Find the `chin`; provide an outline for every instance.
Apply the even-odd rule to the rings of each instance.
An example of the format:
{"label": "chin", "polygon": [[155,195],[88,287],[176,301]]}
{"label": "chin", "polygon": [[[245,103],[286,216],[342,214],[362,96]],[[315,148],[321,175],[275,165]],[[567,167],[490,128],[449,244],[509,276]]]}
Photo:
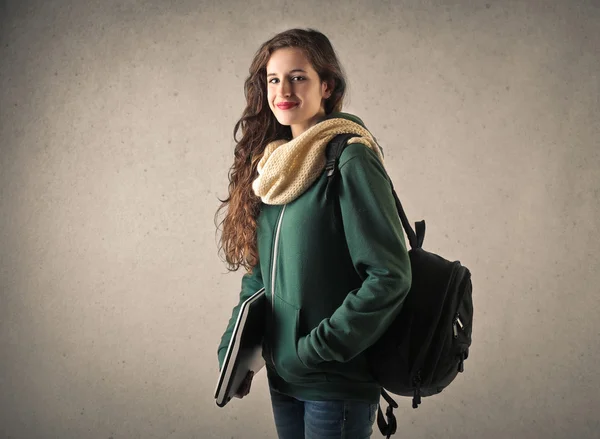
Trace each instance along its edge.
{"label": "chin", "polygon": [[286,115],[276,114],[276,118],[280,124],[285,126],[289,126],[294,123],[294,121],[296,118]]}

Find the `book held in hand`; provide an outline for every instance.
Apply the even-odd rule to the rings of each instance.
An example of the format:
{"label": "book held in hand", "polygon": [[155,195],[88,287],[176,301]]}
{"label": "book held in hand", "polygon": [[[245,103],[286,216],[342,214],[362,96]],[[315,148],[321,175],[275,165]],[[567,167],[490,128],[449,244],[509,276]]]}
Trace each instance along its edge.
{"label": "book held in hand", "polygon": [[248,374],[256,374],[265,364],[262,354],[262,345],[266,313],[266,300],[264,287],[241,304],[239,312],[218,380],[215,395],[216,402],[219,407],[224,407],[233,397]]}

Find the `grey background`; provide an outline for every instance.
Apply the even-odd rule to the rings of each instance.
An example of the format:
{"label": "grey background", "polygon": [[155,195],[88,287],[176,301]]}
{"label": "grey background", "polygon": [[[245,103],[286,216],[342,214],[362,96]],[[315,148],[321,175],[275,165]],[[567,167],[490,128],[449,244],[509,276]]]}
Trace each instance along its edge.
{"label": "grey background", "polygon": [[256,377],[251,395],[220,410],[212,400],[217,372],[216,346],[238,296],[241,272],[228,275],[217,254],[213,215],[227,189],[227,172],[232,162],[232,128],[244,108],[243,83],[256,48],[275,33],[295,26],[318,28],[330,37],[348,74],[350,90],[345,110],[360,115],[386,150],[386,164],[411,220],[427,220],[426,248],[467,265],[473,273],[475,313],[474,341],[464,374],[439,396],[425,399],[417,411],[406,397],[400,400],[398,438],[599,438],[600,391],[599,301],[600,205],[600,6],[598,1],[328,1],[146,1],[6,0],[0,3],[0,437],[15,439],[60,438],[275,438],[264,373]]}

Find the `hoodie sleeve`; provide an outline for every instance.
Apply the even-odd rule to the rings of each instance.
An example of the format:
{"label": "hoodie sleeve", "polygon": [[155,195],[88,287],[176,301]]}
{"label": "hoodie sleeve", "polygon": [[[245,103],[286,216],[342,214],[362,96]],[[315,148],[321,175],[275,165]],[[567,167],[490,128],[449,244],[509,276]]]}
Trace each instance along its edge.
{"label": "hoodie sleeve", "polygon": [[252,295],[263,287],[263,282],[260,267],[260,262],[253,269],[251,274],[249,273],[244,274],[242,278],[238,304],[233,308],[232,313],[225,331],[222,336],[217,350],[218,354],[219,370],[221,370],[223,363],[231,337],[239,312],[242,303]]}
{"label": "hoodie sleeve", "polygon": [[398,313],[411,285],[410,261],[404,239],[403,231],[386,171],[374,152],[362,144],[351,144],[346,147],[340,159],[340,170],[339,199],[345,235],[353,265],[363,281],[360,288],[350,291],[338,309],[298,342],[298,356],[307,367],[316,367],[319,363],[330,361],[347,362],[374,343],[382,334]]}

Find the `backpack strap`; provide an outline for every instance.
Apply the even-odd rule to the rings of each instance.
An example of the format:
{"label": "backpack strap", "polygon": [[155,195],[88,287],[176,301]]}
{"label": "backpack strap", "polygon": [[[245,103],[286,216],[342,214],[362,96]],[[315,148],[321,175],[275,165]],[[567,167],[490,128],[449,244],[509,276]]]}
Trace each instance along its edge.
{"label": "backpack strap", "polygon": [[[344,149],[347,145],[347,141],[353,137],[358,137],[358,135],[349,133],[336,135],[327,146],[326,151],[326,169],[328,180],[326,191],[326,196],[328,199],[330,188],[330,184],[335,177],[339,169],[338,167],[339,159]],[[387,178],[390,183],[397,210],[403,227],[407,235],[410,245],[412,249],[421,248],[424,240],[425,228],[425,221],[423,220],[415,223],[415,230],[413,230],[410,224],[395,190],[391,179],[388,174]]]}
{"label": "backpack strap", "polygon": [[329,143],[326,148],[326,167],[327,175],[330,179],[337,172],[338,168],[339,159],[344,149],[347,145],[347,141],[351,138],[359,136],[355,134],[348,133],[346,134],[339,134],[334,137]]}
{"label": "backpack strap", "polygon": [[396,432],[397,428],[397,423],[396,418],[393,413],[393,409],[398,407],[398,405],[382,387],[381,394],[387,402],[389,404],[386,410],[387,423],[384,416],[380,406],[378,407],[377,422],[378,427],[382,435],[386,436],[387,439]]}
{"label": "backpack strap", "polygon": [[339,168],[339,159],[344,149],[347,145],[348,140],[353,137],[357,137],[359,135],[347,133],[348,134],[338,134],[329,142],[326,148],[326,168],[325,166],[326,174],[328,179],[326,187],[326,199],[329,199],[331,189],[334,185],[332,184],[338,174]]}

